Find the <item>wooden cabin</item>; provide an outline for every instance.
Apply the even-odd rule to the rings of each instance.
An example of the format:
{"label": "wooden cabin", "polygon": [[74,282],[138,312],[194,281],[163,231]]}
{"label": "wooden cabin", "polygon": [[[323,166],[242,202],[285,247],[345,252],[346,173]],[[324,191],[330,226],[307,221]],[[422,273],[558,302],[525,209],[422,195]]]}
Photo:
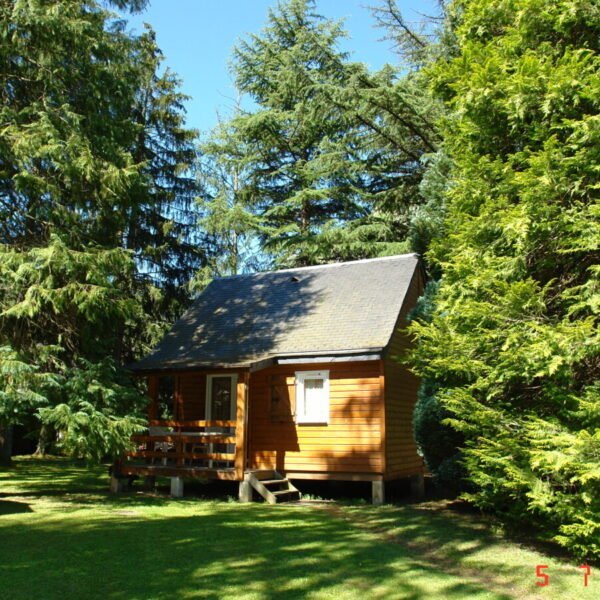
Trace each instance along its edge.
{"label": "wooden cabin", "polygon": [[412,416],[419,380],[397,360],[410,345],[405,331],[406,317],[423,290],[423,276],[417,256],[412,254],[384,258],[221,278],[211,283],[148,357],[131,366],[134,372],[147,378],[150,402],[148,432],[135,437],[136,448],[114,467],[117,479],[133,475],[172,477],[172,494],[181,495],[184,478],[213,478],[240,481],[240,499],[249,500],[254,490],[272,502],[295,496],[302,479],[372,481],[374,503],[384,501],[384,481],[411,477],[416,487],[422,486],[423,464],[412,436]]}

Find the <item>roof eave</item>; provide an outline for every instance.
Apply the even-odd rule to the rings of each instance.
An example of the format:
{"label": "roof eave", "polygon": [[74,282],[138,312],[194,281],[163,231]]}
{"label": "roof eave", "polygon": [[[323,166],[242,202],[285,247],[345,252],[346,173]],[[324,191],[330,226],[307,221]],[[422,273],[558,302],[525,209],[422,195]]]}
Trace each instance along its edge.
{"label": "roof eave", "polygon": [[257,371],[274,365],[349,362],[380,360],[384,347],[374,347],[349,350],[289,353],[265,357],[258,360],[234,363],[216,362],[206,362],[189,364],[165,363],[153,366],[137,366],[135,363],[125,368],[137,375],[147,375],[155,373],[161,373],[216,369],[248,369],[252,371]]}

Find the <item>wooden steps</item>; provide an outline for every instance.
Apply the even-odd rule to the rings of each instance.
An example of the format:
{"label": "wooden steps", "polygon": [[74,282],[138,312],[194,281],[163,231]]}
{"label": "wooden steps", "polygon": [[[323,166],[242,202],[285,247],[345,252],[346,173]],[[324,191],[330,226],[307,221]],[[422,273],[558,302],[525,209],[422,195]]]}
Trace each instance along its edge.
{"label": "wooden steps", "polygon": [[274,504],[290,501],[299,500],[301,495],[298,489],[294,487],[288,479],[275,470],[257,470],[255,471],[247,471],[245,474],[245,480],[256,492],[262,496],[267,503]]}

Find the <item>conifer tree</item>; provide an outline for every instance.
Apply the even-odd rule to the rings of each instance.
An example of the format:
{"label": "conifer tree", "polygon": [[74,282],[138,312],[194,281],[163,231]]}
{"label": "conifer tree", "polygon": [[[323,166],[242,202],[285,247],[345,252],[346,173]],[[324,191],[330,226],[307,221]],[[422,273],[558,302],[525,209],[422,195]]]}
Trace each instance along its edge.
{"label": "conifer tree", "polygon": [[131,116],[137,128],[130,152],[136,164],[140,165],[140,176],[134,180],[128,190],[128,206],[123,216],[124,222],[120,244],[135,254],[136,270],[132,292],[139,296],[146,317],[153,325],[149,329],[145,323],[138,323],[136,328],[125,331],[124,354],[121,360],[125,363],[148,351],[187,305],[191,296],[190,283],[208,259],[208,240],[198,224],[199,213],[196,203],[199,187],[196,174],[198,132],[186,127],[184,102],[189,98],[179,91],[180,81],[169,68],[162,70],[163,55],[157,45],[154,32],[149,28],[137,39],[134,58],[140,71],[140,80],[131,109]]}
{"label": "conifer tree", "polygon": [[325,226],[338,225],[365,214],[368,209],[361,194],[359,178],[353,172],[351,155],[341,142],[353,125],[349,115],[334,105],[325,90],[327,86],[343,86],[350,69],[346,54],[339,50],[338,44],[343,32],[339,23],[330,22],[313,13],[314,3],[310,0],[292,0],[269,12],[268,23],[260,35],[254,35],[237,47],[234,54],[234,74],[238,88],[256,104],[256,110],[236,116],[230,123],[237,142],[250,152],[243,160],[250,176],[240,191],[242,199],[260,219],[260,233],[264,248],[282,265],[306,265],[321,260],[318,238]]}
{"label": "conifer tree", "polygon": [[436,150],[438,139],[435,124],[440,105],[426,91],[424,78],[416,74],[400,78],[399,70],[388,66],[377,73],[370,73],[364,65],[350,61],[349,55],[338,48],[345,33],[340,25],[315,14],[312,0],[290,0],[269,13],[267,28],[238,46],[234,55],[234,73],[238,87],[253,102],[253,108],[237,114],[229,121],[227,143],[214,139],[207,159],[237,165],[249,175],[239,189],[239,207],[243,206],[259,219],[255,225],[263,250],[279,265],[322,263],[410,251],[411,220],[416,208],[424,202],[418,188],[425,168],[421,158]]}
{"label": "conifer tree", "polygon": [[598,292],[599,221],[598,194],[600,68],[597,3],[585,0],[579,2],[526,0],[458,0],[449,7],[456,26],[458,57],[440,58],[430,72],[450,114],[443,124],[444,146],[452,164],[445,198],[446,214],[441,234],[435,236],[428,258],[443,274],[428,317],[412,326],[420,344],[416,356],[420,373],[439,382],[438,398],[449,412],[451,425],[464,436],[463,458],[474,491],[467,496],[478,506],[515,521],[539,525],[540,536],[557,541],[579,556],[599,557],[600,472]]}
{"label": "conifer tree", "polygon": [[[259,218],[244,201],[244,189],[249,184],[250,176],[247,159],[251,154],[250,150],[237,136],[230,119],[226,120],[219,118],[219,123],[210,133],[200,146],[199,177],[202,187],[202,193],[198,200],[198,208],[201,214],[199,225],[206,234],[210,248],[209,262],[204,269],[197,274],[195,283],[201,288],[212,278],[262,270],[269,265],[268,258],[259,252],[259,234],[261,227]],[[242,113],[239,97],[233,111],[233,118],[241,117]]]}
{"label": "conifer tree", "polygon": [[[402,64],[401,68],[388,65],[374,73],[369,73],[363,65],[355,66],[343,86],[329,87],[331,101],[342,110],[353,125],[342,141],[352,158],[349,167],[360,184],[357,188],[368,209],[364,215],[347,223],[344,227],[326,231],[325,239],[332,247],[336,259],[360,258],[394,254],[413,251],[422,242],[414,237],[419,231],[412,223],[427,201],[421,191],[421,183],[427,168],[427,157],[437,153],[440,140],[436,125],[441,113],[441,103],[429,93],[427,76],[420,70],[421,65]],[[415,68],[410,73],[401,73],[408,67]]]}
{"label": "conifer tree", "polygon": [[[11,386],[0,398],[0,429],[5,429],[25,414],[35,414],[61,431],[64,449],[93,458],[125,446],[137,423],[134,397],[141,403],[145,402],[119,367],[154,340],[185,298],[176,295],[174,286],[190,275],[201,257],[184,230],[195,218],[179,219],[180,211],[192,206],[194,179],[187,174],[193,155],[193,134],[183,127],[182,107],[176,81],[171,74],[157,75],[160,56],[151,32],[138,37],[128,34],[125,23],[95,0],[5,2],[0,6],[1,118],[3,125],[0,146],[0,342],[3,347],[0,383]],[[122,9],[140,9],[144,2],[113,2]],[[6,406],[23,407],[7,418]],[[31,398],[32,402],[14,402],[15,397]],[[59,381],[59,385],[47,387],[48,381]]]}

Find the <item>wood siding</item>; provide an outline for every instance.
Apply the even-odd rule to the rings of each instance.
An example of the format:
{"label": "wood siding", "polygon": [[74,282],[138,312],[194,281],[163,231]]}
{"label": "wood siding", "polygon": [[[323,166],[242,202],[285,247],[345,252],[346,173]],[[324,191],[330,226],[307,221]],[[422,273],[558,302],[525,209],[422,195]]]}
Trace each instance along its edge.
{"label": "wood siding", "polygon": [[[249,467],[255,469],[276,469],[288,472],[301,472],[341,474],[346,473],[383,474],[384,468],[382,436],[383,405],[380,384],[381,361],[366,361],[342,363],[287,365],[271,367],[251,374],[249,390]],[[293,413],[295,405],[295,371],[329,370],[330,385],[329,423],[325,424],[296,424]],[[284,381],[289,392],[285,402],[286,406],[290,406],[291,413],[288,418],[274,408],[271,400],[272,390],[276,392],[277,403],[281,402],[280,398],[285,388]]]}
{"label": "wood siding", "polygon": [[192,373],[183,373],[177,376],[177,392],[179,407],[179,411],[178,418],[182,420],[204,420],[206,417],[206,374],[201,372],[196,372]]}
{"label": "wood siding", "polygon": [[420,270],[416,270],[395,329],[384,357],[384,377],[386,451],[385,455],[386,469],[386,479],[415,475],[423,472],[423,460],[418,454],[413,432],[412,419],[420,380],[405,367],[396,360],[405,356],[411,345],[410,337],[402,330],[407,327],[406,316],[415,305],[423,289],[423,280]]}

